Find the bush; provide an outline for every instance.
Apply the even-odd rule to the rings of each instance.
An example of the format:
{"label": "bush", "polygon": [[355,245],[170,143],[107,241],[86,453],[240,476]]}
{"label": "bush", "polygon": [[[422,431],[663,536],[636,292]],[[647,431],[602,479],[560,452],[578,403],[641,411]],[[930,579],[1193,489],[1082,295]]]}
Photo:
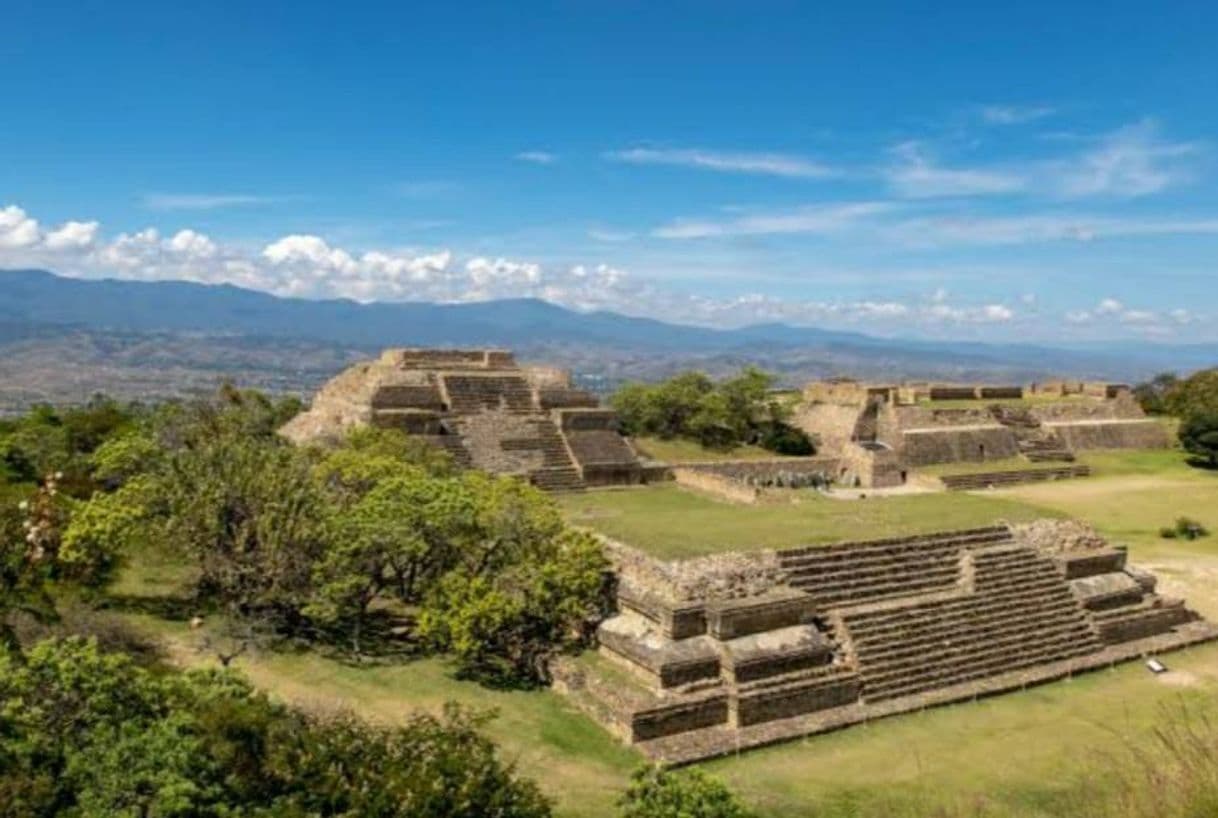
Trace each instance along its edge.
{"label": "bush", "polygon": [[1161,537],[1167,539],[1177,539],[1195,540],[1209,535],[1208,529],[1198,521],[1187,517],[1178,517],[1173,526],[1163,526],[1159,532]]}
{"label": "bush", "polygon": [[636,771],[626,792],[620,802],[622,818],[751,818],[752,813],[743,807],[731,791],[719,780],[708,776],[696,769],[678,773],[671,772],[656,766],[645,766]]}

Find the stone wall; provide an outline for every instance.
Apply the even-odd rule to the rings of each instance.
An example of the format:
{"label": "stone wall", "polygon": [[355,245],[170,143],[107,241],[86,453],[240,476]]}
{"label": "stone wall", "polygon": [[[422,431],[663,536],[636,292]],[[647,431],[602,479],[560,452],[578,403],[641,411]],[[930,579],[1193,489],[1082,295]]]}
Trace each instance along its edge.
{"label": "stone wall", "polygon": [[379,359],[380,363],[406,369],[440,370],[447,369],[509,369],[517,367],[514,358],[507,350],[487,349],[394,348],[383,350]]}
{"label": "stone wall", "polygon": [[522,368],[525,377],[534,388],[541,389],[571,389],[571,376],[570,371],[562,368],[537,365],[532,365]]}
{"label": "stone wall", "polygon": [[977,398],[976,387],[972,386],[963,386],[933,385],[930,389],[930,400],[970,400]]}
{"label": "stone wall", "polygon": [[994,421],[987,407],[982,404],[976,407],[944,408],[935,408],[923,406],[900,406],[893,409],[896,424],[901,430],[937,427],[993,425]]}
{"label": "stone wall", "polygon": [[899,453],[903,463],[911,467],[954,462],[978,462],[1015,457],[1020,453],[1016,438],[1009,428],[998,425],[957,428],[906,429],[902,434],[902,445]]}
{"label": "stone wall", "polygon": [[544,454],[537,444],[513,446],[512,441],[537,441],[537,432],[531,418],[508,411],[489,410],[466,416],[460,422],[460,432],[473,464],[477,468],[496,473],[523,474],[539,469],[544,465]]}
{"label": "stone wall", "polygon": [[817,443],[817,451],[824,455],[837,456],[851,441],[861,406],[840,405],[827,403],[805,403],[796,408],[789,422],[810,436]]}
{"label": "stone wall", "polygon": [[1156,449],[1169,448],[1171,444],[1170,436],[1163,425],[1154,420],[1138,420],[1084,421],[1046,422],[1044,426],[1054,432],[1072,451],[1102,449]]}
{"label": "stone wall", "polygon": [[606,555],[619,579],[619,583],[671,605],[697,600],[730,599],[763,594],[781,584],[785,576],[775,551],[763,550],[741,553],[730,552],[677,561],[661,561],[625,544],[600,536]]}

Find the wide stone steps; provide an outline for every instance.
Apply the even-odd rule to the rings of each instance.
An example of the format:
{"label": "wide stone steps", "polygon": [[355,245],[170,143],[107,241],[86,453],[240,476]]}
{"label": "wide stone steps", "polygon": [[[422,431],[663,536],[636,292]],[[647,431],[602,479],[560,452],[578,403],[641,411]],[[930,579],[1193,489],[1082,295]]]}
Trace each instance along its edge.
{"label": "wide stone steps", "polygon": [[[1032,616],[1029,611],[1003,611],[1007,618],[989,617],[986,621],[930,633],[921,633],[911,629],[879,642],[854,644],[859,665],[869,681],[882,678],[885,673],[900,672],[925,662],[987,650],[1008,641],[1025,641],[1058,632],[1070,632],[1083,639],[1095,637],[1088,624],[1071,616],[1071,611],[1058,608]],[[1010,617],[1020,614],[1021,622],[1011,622]]]}
{"label": "wide stone steps", "polygon": [[529,474],[529,480],[535,486],[545,491],[558,492],[583,491],[586,486],[578,470],[573,467],[545,468],[535,470]]}
{"label": "wide stone steps", "polygon": [[902,552],[909,548],[925,547],[936,544],[948,545],[958,543],[977,545],[984,543],[1001,543],[1010,539],[1010,530],[1004,526],[991,526],[979,528],[895,538],[805,546],[782,550],[777,554],[784,563],[809,558],[819,561],[840,558],[851,562],[872,553],[887,551]]}
{"label": "wide stone steps", "polygon": [[450,410],[459,414],[476,412],[488,409],[495,410],[505,410],[516,413],[530,413],[538,411],[532,390],[524,378],[516,376],[479,376],[445,375],[444,382],[450,405]]}
{"label": "wide stone steps", "polygon": [[1085,465],[1073,465],[1052,468],[1026,469],[954,475],[944,475],[939,478],[946,488],[953,491],[978,490],[1029,483],[1086,477],[1090,475],[1090,467]]}
{"label": "wide stone steps", "polygon": [[1101,650],[1102,642],[1051,561],[1031,549],[1011,544],[972,553],[972,589],[949,597],[911,602],[910,606],[872,605],[840,610],[838,614],[864,682],[863,698],[870,702],[907,695]]}
{"label": "wide stone steps", "polygon": [[1009,621],[1010,613],[1021,611],[1025,606],[1033,606],[1033,615],[1046,614],[1072,614],[1076,605],[1072,599],[1064,597],[1056,600],[1045,600],[1043,592],[1005,597],[991,606],[979,610],[975,603],[972,607],[956,604],[946,605],[941,609],[917,618],[887,620],[878,622],[851,623],[853,645],[860,650],[886,645],[895,638],[905,637],[912,633],[927,640],[954,637],[964,630],[985,628],[993,624],[1004,624],[1004,619]]}
{"label": "wide stone steps", "polygon": [[787,581],[791,586],[805,591],[815,599],[819,607],[827,608],[869,601],[877,601],[926,593],[949,590],[957,584],[958,572],[954,565],[944,569],[923,571],[911,577],[900,577],[884,580],[862,580],[829,588],[813,579],[792,578]]}
{"label": "wide stone steps", "polygon": [[1052,641],[1068,635],[1075,643],[1089,644],[1095,637],[1086,624],[1072,621],[1052,621],[1045,619],[1029,623],[1026,627],[995,627],[982,634],[970,634],[953,639],[943,638],[920,640],[909,649],[859,657],[858,664],[870,688],[886,684],[894,677],[908,678],[916,675],[928,665],[946,662],[975,664],[981,659],[1006,653],[1008,647]]}
{"label": "wide stone steps", "polygon": [[1044,646],[1039,645],[1024,652],[1005,654],[992,661],[978,665],[967,665],[952,672],[929,672],[906,682],[880,686],[869,690],[865,683],[863,695],[864,700],[869,703],[920,693],[935,689],[978,680],[1047,663],[1077,657],[1093,651],[1089,648],[1081,648],[1077,640],[1068,637],[1055,644]]}
{"label": "wide stone steps", "polygon": [[960,559],[964,552],[996,548],[1010,543],[1010,532],[1006,527],[998,526],[934,535],[796,549],[779,553],[780,564],[787,575],[789,584],[810,594],[822,608],[851,605],[950,590],[960,581]]}

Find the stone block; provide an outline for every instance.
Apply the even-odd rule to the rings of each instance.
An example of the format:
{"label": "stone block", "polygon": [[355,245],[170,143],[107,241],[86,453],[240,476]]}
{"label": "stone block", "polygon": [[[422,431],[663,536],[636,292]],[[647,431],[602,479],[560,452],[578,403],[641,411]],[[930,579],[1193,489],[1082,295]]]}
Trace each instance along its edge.
{"label": "stone block", "polygon": [[778,587],[761,595],[735,599],[716,600],[708,603],[705,609],[707,632],[716,639],[729,640],[762,632],[802,625],[810,621],[816,612],[815,603],[809,595],[799,589]]}

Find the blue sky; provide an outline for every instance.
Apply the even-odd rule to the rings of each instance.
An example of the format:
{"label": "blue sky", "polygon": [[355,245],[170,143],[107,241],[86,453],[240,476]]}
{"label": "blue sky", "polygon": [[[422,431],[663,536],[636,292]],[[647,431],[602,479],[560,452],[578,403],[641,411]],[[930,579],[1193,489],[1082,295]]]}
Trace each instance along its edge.
{"label": "blue sky", "polygon": [[288,4],[10,3],[3,9],[0,68],[6,75],[0,141],[0,266],[39,264],[72,275],[225,281],[291,295],[387,300],[451,300],[530,295],[562,303],[720,326],[772,320],[904,335],[1052,340],[1218,340],[1218,167],[1218,7],[1211,3],[853,3]]}

